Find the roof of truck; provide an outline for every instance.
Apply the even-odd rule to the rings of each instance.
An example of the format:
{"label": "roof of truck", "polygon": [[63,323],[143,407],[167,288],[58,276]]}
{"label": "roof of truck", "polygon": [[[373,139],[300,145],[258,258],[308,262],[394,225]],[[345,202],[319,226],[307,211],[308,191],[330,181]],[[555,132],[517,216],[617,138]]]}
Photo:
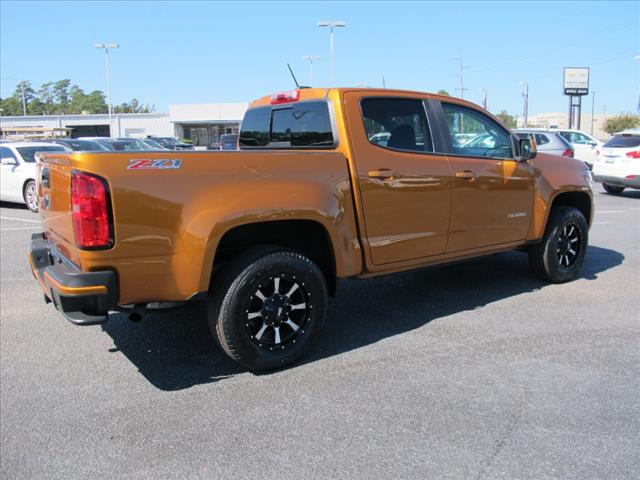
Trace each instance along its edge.
{"label": "roof of truck", "polygon": [[[443,99],[453,99],[466,101],[459,98],[427,92],[423,92],[408,90],[382,88],[360,87],[321,88],[311,88],[304,87],[285,91],[277,92],[270,95],[266,95],[251,102],[250,107],[264,106],[281,103],[326,98],[331,91],[348,92],[371,92],[391,94],[401,94],[428,95]],[[283,98],[283,101],[278,101],[279,96]]]}

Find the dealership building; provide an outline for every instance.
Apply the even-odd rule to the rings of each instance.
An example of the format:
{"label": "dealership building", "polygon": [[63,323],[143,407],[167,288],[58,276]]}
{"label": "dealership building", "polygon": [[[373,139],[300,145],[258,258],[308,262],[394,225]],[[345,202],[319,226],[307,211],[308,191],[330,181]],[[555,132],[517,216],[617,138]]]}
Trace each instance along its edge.
{"label": "dealership building", "polygon": [[113,114],[110,126],[108,114],[25,116],[0,116],[0,130],[4,139],[19,139],[38,136],[38,132],[61,132],[76,138],[102,136],[142,138],[149,136],[171,136],[190,139],[194,145],[205,147],[218,140],[221,134],[238,133],[240,123],[248,106],[248,103],[218,103],[214,104],[170,104],[168,113]]}

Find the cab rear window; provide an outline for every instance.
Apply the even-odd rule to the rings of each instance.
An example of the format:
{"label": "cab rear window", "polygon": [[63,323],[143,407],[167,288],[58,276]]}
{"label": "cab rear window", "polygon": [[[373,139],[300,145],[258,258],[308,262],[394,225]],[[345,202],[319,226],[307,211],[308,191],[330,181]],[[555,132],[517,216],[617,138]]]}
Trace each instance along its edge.
{"label": "cab rear window", "polygon": [[275,149],[286,148],[332,148],[335,144],[330,117],[328,103],[324,101],[308,101],[274,107],[259,107],[247,111],[242,123],[239,141],[239,145],[241,149],[262,148],[271,148]]}

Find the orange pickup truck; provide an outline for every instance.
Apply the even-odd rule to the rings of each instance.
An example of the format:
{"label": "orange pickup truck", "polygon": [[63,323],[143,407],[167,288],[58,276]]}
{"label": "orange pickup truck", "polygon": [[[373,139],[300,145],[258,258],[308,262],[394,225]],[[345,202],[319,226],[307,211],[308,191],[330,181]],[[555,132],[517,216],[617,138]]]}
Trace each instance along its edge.
{"label": "orange pickup truck", "polygon": [[208,302],[208,320],[215,340],[231,358],[250,370],[267,370],[289,364],[307,352],[325,324],[328,297],[334,293],[338,278],[370,277],[515,249],[527,250],[533,272],[552,283],[575,279],[584,260],[593,210],[590,173],[585,164],[575,159],[539,154],[530,140],[517,138],[497,119],[476,105],[451,97],[407,91],[347,88],[343,89],[299,89],[254,100],[243,119],[237,152],[82,152],[42,154],[38,163],[38,194],[44,232],[32,237],[29,261],[46,299],[76,325],[106,322],[110,311],[128,311],[131,319],[139,320],[149,308],[199,300]]}

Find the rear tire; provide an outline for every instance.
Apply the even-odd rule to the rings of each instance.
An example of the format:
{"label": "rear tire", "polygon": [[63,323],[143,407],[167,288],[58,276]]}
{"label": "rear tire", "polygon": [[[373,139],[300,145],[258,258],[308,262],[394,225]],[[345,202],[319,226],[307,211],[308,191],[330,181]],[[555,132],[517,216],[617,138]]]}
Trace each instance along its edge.
{"label": "rear tire", "polygon": [[38,202],[36,184],[35,180],[29,180],[25,185],[23,192],[23,197],[26,204],[30,211],[37,213],[38,211]]}
{"label": "rear tire", "polygon": [[221,268],[218,277],[213,279],[215,286],[210,292],[208,318],[210,328],[220,347],[230,358],[251,371],[273,370],[293,363],[309,351],[325,324],[328,295],[325,278],[320,269],[305,256],[288,250],[258,249],[243,254]]}
{"label": "rear tire", "polygon": [[532,270],[539,278],[555,283],[563,283],[576,278],[583,264],[588,242],[588,227],[584,216],[577,208],[566,206],[552,207],[543,239],[540,243],[531,246],[528,251],[529,263]]}
{"label": "rear tire", "polygon": [[625,187],[617,186],[615,186],[603,183],[603,187],[606,192],[610,194],[615,195],[622,193],[625,189]]}

